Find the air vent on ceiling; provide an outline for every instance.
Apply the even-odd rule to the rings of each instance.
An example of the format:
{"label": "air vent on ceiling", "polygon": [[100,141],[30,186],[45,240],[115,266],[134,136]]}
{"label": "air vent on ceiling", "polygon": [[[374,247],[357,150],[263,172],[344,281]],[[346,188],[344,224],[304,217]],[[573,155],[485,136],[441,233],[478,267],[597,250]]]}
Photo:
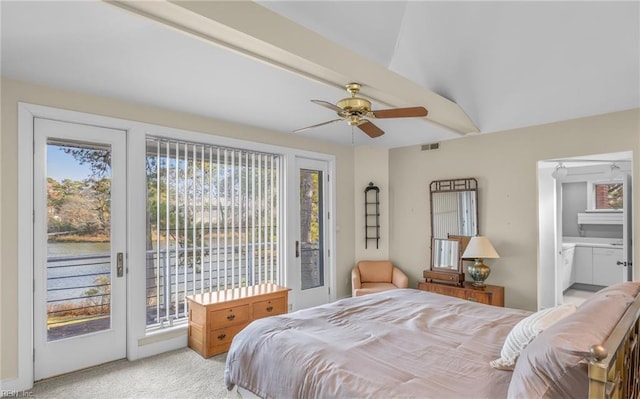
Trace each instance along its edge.
{"label": "air vent on ceiling", "polygon": [[438,149],[439,147],[439,143],[433,143],[429,144],[426,144],[422,145],[422,151],[433,150]]}

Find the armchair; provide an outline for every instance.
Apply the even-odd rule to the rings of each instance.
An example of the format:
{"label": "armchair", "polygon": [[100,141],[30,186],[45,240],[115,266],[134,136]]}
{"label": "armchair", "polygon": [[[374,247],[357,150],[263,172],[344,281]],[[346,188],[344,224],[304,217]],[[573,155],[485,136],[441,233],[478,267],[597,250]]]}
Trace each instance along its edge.
{"label": "armchair", "polygon": [[408,278],[400,269],[393,265],[391,261],[360,261],[352,270],[352,295],[354,297],[387,290],[401,288],[408,288]]}

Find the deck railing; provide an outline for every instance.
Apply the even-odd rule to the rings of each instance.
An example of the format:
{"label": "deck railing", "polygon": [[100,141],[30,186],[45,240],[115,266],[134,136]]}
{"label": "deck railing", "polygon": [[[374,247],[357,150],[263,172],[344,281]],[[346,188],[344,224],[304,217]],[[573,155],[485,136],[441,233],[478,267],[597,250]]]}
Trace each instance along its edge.
{"label": "deck railing", "polygon": [[147,326],[170,324],[187,316],[187,305],[186,296],[199,293],[261,283],[267,281],[278,281],[278,263],[277,254],[270,254],[269,249],[273,246],[269,243],[213,248],[199,248],[163,250],[147,250],[147,281],[146,285],[147,299]]}
{"label": "deck railing", "polygon": [[[208,249],[203,248],[160,250],[148,250],[146,266],[146,323],[148,327],[169,325],[188,316],[186,296],[198,293],[261,283],[267,281],[280,281],[278,255],[269,253],[270,243]],[[72,317],[75,323],[110,316],[110,254],[105,254],[49,257],[47,265],[47,308],[50,330],[63,326],[69,322],[64,316]],[[302,286],[313,287],[321,284],[321,270],[318,266],[319,247],[316,242],[303,246],[301,253],[301,270]]]}
{"label": "deck railing", "polygon": [[73,326],[90,321],[102,319],[107,319],[110,313],[110,254],[93,254],[91,255],[57,256],[47,258],[47,316],[48,339],[53,340],[67,337]]}

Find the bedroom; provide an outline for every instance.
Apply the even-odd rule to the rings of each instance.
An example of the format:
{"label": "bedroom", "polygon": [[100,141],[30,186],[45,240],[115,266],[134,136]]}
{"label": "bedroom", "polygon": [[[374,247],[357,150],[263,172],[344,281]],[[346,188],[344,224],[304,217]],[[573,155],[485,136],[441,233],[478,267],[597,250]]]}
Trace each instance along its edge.
{"label": "bedroom", "polygon": [[[144,105],[137,98],[118,99],[108,94],[97,95],[75,88],[73,84],[59,86],[7,77],[3,68],[2,95],[2,291],[2,381],[12,381],[18,377],[19,321],[18,266],[17,217],[18,166],[17,103],[22,102],[167,126],[191,131],[206,132],[331,154],[336,157],[336,216],[339,220],[336,253],[336,297],[349,296],[351,288],[347,276],[354,262],[364,258],[392,259],[409,273],[412,285],[416,284],[427,265],[428,253],[428,182],[434,179],[473,176],[480,181],[480,233],[490,236],[502,258],[492,263],[493,272],[490,283],[506,286],[506,306],[531,310],[537,309],[537,228],[536,162],[547,159],[627,151],[637,153],[640,142],[638,131],[638,98],[637,33],[628,44],[633,50],[624,54],[631,63],[632,75],[617,86],[618,92],[606,88],[598,89],[597,95],[589,96],[594,80],[576,80],[581,85],[571,86],[577,97],[589,97],[593,103],[586,112],[530,126],[524,120],[531,109],[513,112],[506,103],[493,112],[509,113],[523,127],[486,129],[496,133],[468,136],[463,139],[442,141],[438,151],[421,152],[419,145],[393,148],[380,147],[356,134],[357,146],[351,146],[351,131],[346,127],[337,127],[335,131],[342,144],[314,139],[313,134],[296,136],[258,127],[259,121],[243,125],[205,116],[197,116],[195,111],[178,109],[168,110],[162,105]],[[370,180],[382,187],[383,236],[379,250],[365,249],[358,217],[362,190]],[[290,122],[292,129],[318,122],[330,115],[310,104],[306,115]],[[343,96],[343,91],[333,88],[298,94],[300,104],[314,97],[332,101]],[[513,79],[526,80],[538,69],[524,71]],[[626,98],[628,102],[618,108],[612,105],[619,98]],[[538,99],[550,102],[553,90]],[[634,184],[640,174],[634,161]],[[252,94],[250,89],[241,91],[240,96]],[[636,182],[634,192],[637,206],[638,186]],[[637,276],[640,262],[634,261]],[[260,119],[255,114],[246,117]]]}

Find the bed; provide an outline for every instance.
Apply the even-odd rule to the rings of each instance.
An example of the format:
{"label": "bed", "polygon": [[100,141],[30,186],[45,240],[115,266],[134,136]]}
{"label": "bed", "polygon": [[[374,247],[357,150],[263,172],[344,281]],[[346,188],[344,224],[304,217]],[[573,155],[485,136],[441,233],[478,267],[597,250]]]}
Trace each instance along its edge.
{"label": "bed", "polygon": [[522,328],[543,313],[559,313],[554,309],[535,313],[474,303],[432,293],[410,289],[401,289],[341,300],[325,305],[255,321],[235,337],[227,356],[224,377],[228,389],[239,388],[264,399],[277,398],[507,398],[608,397],[640,398],[638,333],[640,309],[640,283],[624,283],[601,290],[579,307],[563,314],[520,346],[511,370],[489,365],[505,358],[506,343],[518,342]]}

